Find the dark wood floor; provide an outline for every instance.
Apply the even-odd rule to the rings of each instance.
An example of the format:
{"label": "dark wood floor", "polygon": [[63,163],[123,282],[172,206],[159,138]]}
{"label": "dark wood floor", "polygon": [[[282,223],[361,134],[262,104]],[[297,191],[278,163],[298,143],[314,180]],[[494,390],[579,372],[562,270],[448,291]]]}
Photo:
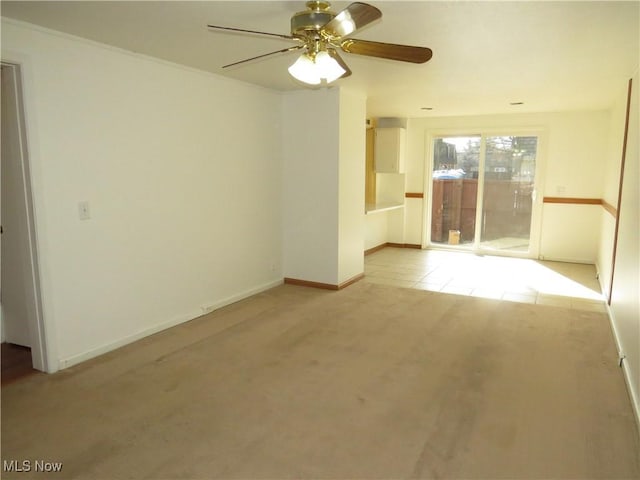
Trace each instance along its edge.
{"label": "dark wood floor", "polygon": [[7,343],[1,343],[1,385],[5,385],[24,377],[38,372],[32,368],[31,352],[30,348]]}

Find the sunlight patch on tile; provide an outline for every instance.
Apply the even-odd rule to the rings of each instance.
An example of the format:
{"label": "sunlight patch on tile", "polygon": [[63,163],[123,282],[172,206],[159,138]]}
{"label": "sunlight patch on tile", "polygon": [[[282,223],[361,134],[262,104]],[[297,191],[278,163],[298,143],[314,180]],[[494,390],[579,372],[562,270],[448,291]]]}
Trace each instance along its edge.
{"label": "sunlight patch on tile", "polygon": [[368,281],[424,290],[525,303],[553,305],[592,311],[606,311],[594,265],[535,260],[531,259],[480,255],[467,252],[457,252],[438,250],[419,250],[388,247],[365,257],[365,270]]}

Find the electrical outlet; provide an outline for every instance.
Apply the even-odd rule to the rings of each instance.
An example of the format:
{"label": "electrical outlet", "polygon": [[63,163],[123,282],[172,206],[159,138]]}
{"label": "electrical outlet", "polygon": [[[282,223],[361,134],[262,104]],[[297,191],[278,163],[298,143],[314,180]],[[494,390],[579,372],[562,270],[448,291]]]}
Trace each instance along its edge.
{"label": "electrical outlet", "polygon": [[623,366],[623,362],[626,358],[626,356],[624,352],[620,351],[618,355],[618,363],[619,367],[621,367]]}

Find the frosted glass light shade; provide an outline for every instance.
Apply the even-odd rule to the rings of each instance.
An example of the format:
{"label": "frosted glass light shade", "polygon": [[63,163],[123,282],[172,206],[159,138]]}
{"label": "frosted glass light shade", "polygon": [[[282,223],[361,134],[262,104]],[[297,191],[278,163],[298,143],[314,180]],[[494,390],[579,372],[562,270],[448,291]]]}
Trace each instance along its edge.
{"label": "frosted glass light shade", "polygon": [[300,81],[308,84],[315,85],[319,84],[321,80],[316,69],[316,66],[312,59],[306,54],[302,54],[288,69],[289,73],[295,78]]}
{"label": "frosted glass light shade", "polygon": [[342,76],[346,71],[338,62],[325,51],[321,51],[316,56],[315,60],[317,69],[318,69],[320,78],[326,79],[327,83],[330,83]]}
{"label": "frosted glass light shade", "polygon": [[316,55],[314,60],[307,54],[302,54],[288,69],[289,73],[295,78],[300,81],[312,85],[318,85],[324,79],[328,84],[342,76],[346,71],[338,62],[325,51],[320,51]]}

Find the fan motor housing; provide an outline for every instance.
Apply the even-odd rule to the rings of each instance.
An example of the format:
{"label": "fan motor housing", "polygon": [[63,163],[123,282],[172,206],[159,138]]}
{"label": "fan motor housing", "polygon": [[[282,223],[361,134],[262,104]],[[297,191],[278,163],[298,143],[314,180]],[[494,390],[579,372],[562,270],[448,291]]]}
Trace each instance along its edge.
{"label": "fan motor housing", "polygon": [[330,11],[330,3],[325,1],[307,1],[308,10],[294,14],[291,19],[291,31],[292,35],[305,36],[311,32],[317,32],[325,25],[335,17],[335,13]]}

